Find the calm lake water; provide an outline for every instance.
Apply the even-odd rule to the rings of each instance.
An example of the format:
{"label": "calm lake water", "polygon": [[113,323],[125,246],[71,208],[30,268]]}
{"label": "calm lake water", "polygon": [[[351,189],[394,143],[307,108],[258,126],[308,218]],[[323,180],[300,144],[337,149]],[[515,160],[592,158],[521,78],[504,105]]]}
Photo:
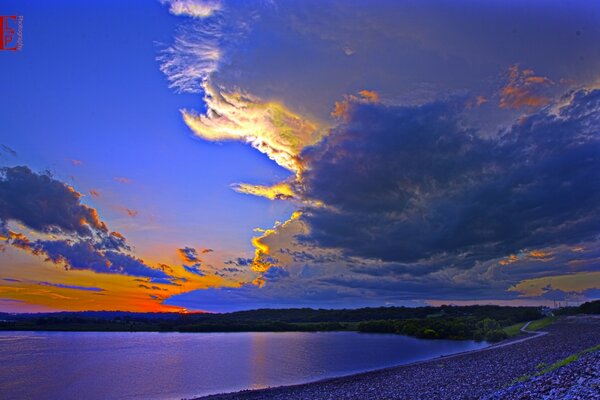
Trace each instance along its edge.
{"label": "calm lake water", "polygon": [[396,335],[361,334],[352,332],[300,333],[119,333],[58,332],[0,332],[0,398],[4,400],[15,399],[178,399],[228,391],[300,383],[432,358],[442,355],[480,348],[487,344],[468,341],[424,340]]}

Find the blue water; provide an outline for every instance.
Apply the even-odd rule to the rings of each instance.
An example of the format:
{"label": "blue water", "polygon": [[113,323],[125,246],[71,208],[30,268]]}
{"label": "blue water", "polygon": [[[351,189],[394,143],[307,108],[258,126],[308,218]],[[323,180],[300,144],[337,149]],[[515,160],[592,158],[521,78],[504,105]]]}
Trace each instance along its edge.
{"label": "blue water", "polygon": [[154,333],[26,332],[0,332],[0,399],[87,399],[178,399],[237,390],[299,383],[417,361],[453,353],[480,348],[487,344],[467,341],[425,340],[396,335],[362,334],[351,332],[296,333]]}

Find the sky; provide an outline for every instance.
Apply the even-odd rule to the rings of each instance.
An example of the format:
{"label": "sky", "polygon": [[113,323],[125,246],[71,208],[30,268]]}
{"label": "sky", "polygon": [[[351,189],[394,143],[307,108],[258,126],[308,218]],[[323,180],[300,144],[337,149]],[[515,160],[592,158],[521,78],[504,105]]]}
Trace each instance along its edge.
{"label": "sky", "polygon": [[0,312],[39,312],[64,310],[195,311],[222,312],[258,308],[293,307],[339,308],[465,304],[552,305],[556,302],[575,304],[600,297],[600,5],[587,1],[374,1],[180,0],[53,2],[7,0],[0,7],[0,15],[23,16],[21,51],[0,51],[3,98],[0,119]]}

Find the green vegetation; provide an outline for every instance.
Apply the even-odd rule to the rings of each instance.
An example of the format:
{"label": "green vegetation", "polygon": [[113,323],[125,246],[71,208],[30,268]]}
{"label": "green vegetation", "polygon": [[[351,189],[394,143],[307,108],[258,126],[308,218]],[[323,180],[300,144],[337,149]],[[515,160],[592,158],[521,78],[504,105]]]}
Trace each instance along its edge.
{"label": "green vegetation", "polygon": [[539,308],[531,307],[472,306],[461,307],[452,306],[411,308],[403,307],[390,307],[332,310],[303,308],[291,309],[263,309],[221,314],[136,313],[126,312],[73,312],[34,314],[0,314],[0,330],[104,331],[152,331],[207,332],[284,331],[332,331],[355,330],[362,332],[395,333],[423,338],[440,339],[468,339],[498,341],[508,336],[504,328],[530,320],[540,318],[541,314]]}
{"label": "green vegetation", "polygon": [[572,355],[553,364],[549,366],[544,366],[543,368],[539,368],[535,375],[538,376],[542,375],[555,370],[561,367],[572,363],[578,360],[582,356],[586,354],[591,352],[600,351],[600,345],[592,347],[578,353]]}
{"label": "green vegetation", "polygon": [[505,339],[509,336],[504,332],[499,322],[493,319],[487,318],[482,319],[475,317],[441,318],[432,318],[397,320],[390,320],[368,321],[359,323],[357,328],[360,332],[383,333],[395,333],[422,338],[433,339],[449,339],[462,340],[466,339],[483,340],[495,342]]}
{"label": "green vegetation", "polygon": [[519,323],[504,327],[503,330],[507,337],[513,337],[518,335],[522,333],[520,330],[524,325],[524,323],[523,322],[519,322]]}
{"label": "green vegetation", "polygon": [[528,325],[527,330],[534,331],[536,331],[544,328],[550,325],[554,322],[556,321],[557,317],[553,316],[554,317],[548,317],[533,321]]}
{"label": "green vegetation", "polygon": [[600,314],[600,300],[593,301],[584,303],[577,307],[565,307],[555,311],[554,313],[559,316],[566,315],[589,314]]}
{"label": "green vegetation", "polygon": [[517,383],[522,382],[529,380],[533,376],[540,376],[572,363],[578,360],[582,356],[591,352],[600,351],[600,344],[593,347],[587,349],[580,352],[567,357],[552,364],[548,366],[546,363],[541,363],[536,366],[536,370],[531,376],[530,374],[524,375],[516,379],[507,386]]}

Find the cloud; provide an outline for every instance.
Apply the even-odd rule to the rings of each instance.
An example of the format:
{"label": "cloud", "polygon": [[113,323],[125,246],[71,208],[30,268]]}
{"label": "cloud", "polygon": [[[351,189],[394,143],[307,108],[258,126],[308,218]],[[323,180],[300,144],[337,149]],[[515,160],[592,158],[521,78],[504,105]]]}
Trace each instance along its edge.
{"label": "cloud", "polygon": [[[295,185],[298,195],[304,197],[303,208],[286,222],[277,224],[252,241],[257,250],[251,267],[259,276],[252,282],[265,293],[258,296],[265,301],[270,298],[305,304],[305,293],[296,287],[319,292],[324,300],[341,291],[347,304],[362,305],[377,301],[400,302],[416,299],[446,301],[450,299],[502,301],[542,298],[540,293],[525,294],[510,287],[525,287],[530,280],[552,275],[568,267],[573,280],[584,279],[586,273],[596,268],[600,256],[597,240],[599,184],[592,176],[600,161],[597,127],[600,91],[580,90],[569,94],[554,104],[490,138],[482,138],[463,118],[463,100],[438,102],[412,107],[354,102],[349,103],[348,118],[320,143],[301,154],[302,170]],[[255,297],[254,291],[244,288],[239,295]],[[587,296],[585,287],[577,293]]]}
{"label": "cloud", "polygon": [[180,286],[180,285],[176,283],[170,278],[153,277],[151,278],[150,278],[149,282],[153,283],[171,285]]}
{"label": "cloud", "polygon": [[201,261],[198,256],[198,253],[196,249],[191,247],[186,246],[177,250],[181,258],[186,262],[192,262],[190,263]]}
{"label": "cloud", "polygon": [[0,157],[2,154],[3,153],[9,155],[13,157],[16,157],[17,155],[16,151],[14,150],[10,147],[6,145],[2,144],[0,144],[0,149],[2,153],[0,153]]}
{"label": "cloud", "polygon": [[[206,15],[200,20],[189,22],[179,26],[177,34],[173,43],[162,51],[158,58],[160,69],[167,77],[170,83],[170,87],[180,92],[197,93],[204,91],[209,78],[226,59],[226,49],[245,35],[248,29],[248,23],[229,23],[230,15],[229,10],[220,8],[213,8],[210,15]],[[252,20],[251,16],[247,13],[245,21]]]}
{"label": "cloud", "polygon": [[252,258],[243,258],[239,257],[234,260],[228,260],[224,262],[224,264],[229,265],[233,265],[246,267],[251,265],[253,260]]}
{"label": "cloud", "polygon": [[301,195],[322,202],[326,207],[306,207],[301,218],[311,230],[303,239],[317,246],[339,248],[349,255],[395,262],[410,262],[446,254],[469,254],[464,263],[496,258],[527,248],[584,241],[595,236],[600,219],[600,182],[592,176],[600,167],[599,135],[596,129],[600,107],[600,90],[573,93],[570,103],[562,107],[556,115],[545,109],[493,139],[482,139],[460,119],[460,109],[451,103],[432,103],[414,107],[353,104],[349,121],[337,127],[319,144],[305,151],[301,156],[307,167],[302,176]]}
{"label": "cloud", "polygon": [[43,286],[49,286],[58,288],[75,290],[88,291],[99,292],[104,291],[104,289],[96,287],[70,285],[57,283],[53,283],[42,281],[44,282],[39,282],[36,284]]}
{"label": "cloud", "polygon": [[95,189],[91,189],[89,192],[89,193],[92,197],[97,198],[101,197],[101,195],[99,191]]}
{"label": "cloud", "polygon": [[123,210],[128,216],[133,218],[137,216],[139,213],[139,211],[127,208],[123,208]]}
{"label": "cloud", "polygon": [[81,270],[91,270],[98,273],[113,274],[117,274],[140,277],[159,278],[170,278],[165,272],[159,269],[155,269],[145,264],[143,260],[124,253],[112,250],[103,249],[99,249],[93,244],[89,242],[83,241],[72,242],[64,240],[59,240],[45,241],[39,240],[30,244],[30,249],[33,254],[46,256],[47,260],[56,264],[63,265],[68,269]]}
{"label": "cloud", "polygon": [[290,274],[285,268],[275,266],[271,266],[268,270],[261,274],[255,279],[254,278],[253,284],[254,284],[261,288],[265,286],[268,282],[273,283],[290,276]]}
{"label": "cloud", "polygon": [[299,168],[296,157],[307,146],[314,144],[323,136],[325,129],[318,122],[313,121],[294,112],[281,103],[273,101],[265,101],[248,93],[237,91],[228,92],[214,89],[210,84],[204,84],[204,99],[207,109],[206,113],[198,114],[187,110],[182,111],[184,121],[194,133],[207,140],[212,141],[239,140],[248,143],[281,166],[291,171],[297,172]]}
{"label": "cloud", "polygon": [[295,196],[292,186],[286,182],[282,182],[270,186],[256,185],[242,183],[233,185],[234,190],[240,193],[263,197],[272,200],[286,200],[293,199]]}
{"label": "cloud", "polygon": [[[192,263],[189,265],[183,264],[182,267],[187,271],[193,274],[200,276],[206,276],[205,272],[201,270],[202,261],[199,257],[198,250],[192,247],[186,246],[185,247],[178,249],[179,256],[181,257],[183,261],[187,263]],[[210,249],[204,249],[200,252],[204,254],[213,251]]]}
{"label": "cloud", "polygon": [[83,196],[71,187],[55,179],[47,173],[38,174],[23,166],[12,167],[0,169],[0,221],[7,222],[12,220],[23,224],[29,228],[46,233],[63,233],[87,236],[107,233],[107,226],[99,220],[96,210],[81,203],[79,199]]}
{"label": "cloud", "polygon": [[[182,110],[183,119],[195,134],[209,141],[233,140],[247,142],[293,174],[276,185],[233,184],[234,191],[273,199],[293,200],[300,212],[254,238],[255,256],[251,263],[261,289],[249,283],[236,291],[214,290],[185,295],[238,301],[268,305],[273,297],[284,302],[333,304],[333,298],[359,305],[358,299],[398,301],[427,296],[442,298],[517,298],[518,292],[505,292],[509,286],[561,267],[559,261],[587,263],[573,267],[576,273],[590,267],[588,258],[571,259],[563,257],[562,249],[593,241],[594,226],[598,226],[598,185],[591,172],[598,168],[597,92],[576,90],[559,102],[553,102],[559,90],[596,81],[600,58],[591,51],[600,32],[589,6],[574,7],[566,11],[551,7],[535,7],[532,13],[494,3],[465,12],[463,7],[440,8],[424,2],[418,6],[385,2],[339,7],[334,3],[310,3],[232,2],[224,0],[216,11],[201,20],[186,18],[173,44],[161,54],[161,69],[176,90],[201,93],[206,107],[198,111]],[[567,37],[564,32],[577,30],[586,25],[586,37]],[[525,110],[530,115],[513,124],[515,115]],[[501,83],[497,73],[511,65]],[[586,62],[571,62],[586,53]],[[493,18],[496,24],[480,24]]]}
{"label": "cloud", "polygon": [[554,85],[553,81],[546,77],[540,76],[536,76],[534,71],[530,69],[520,70],[518,65],[514,65],[509,68],[508,78],[506,84],[500,91],[499,107],[515,109],[524,108],[538,108],[549,103],[550,99],[545,91],[547,86]]}
{"label": "cloud", "polygon": [[[126,253],[131,250],[124,236],[118,232],[110,232],[105,223],[100,220],[96,210],[81,203],[81,194],[74,189],[46,173],[36,173],[24,166],[0,169],[0,239],[14,247],[38,256],[46,257],[47,261],[61,265],[68,269],[91,270],[99,273],[116,274],[155,278],[170,278],[163,270],[152,268],[142,260]],[[13,221],[23,225],[33,231],[32,235],[41,239],[31,239],[23,233],[9,229],[8,224]]]}
{"label": "cloud", "polygon": [[83,161],[81,160],[76,159],[72,159],[71,161],[72,165],[77,166],[79,166],[83,164]]}
{"label": "cloud", "polygon": [[197,262],[199,263],[195,263],[192,265],[185,265],[184,263],[183,267],[185,270],[196,275],[201,276],[206,276],[206,274],[205,272],[201,270],[201,263]]}
{"label": "cloud", "polygon": [[204,18],[209,16],[220,9],[220,4],[218,1],[196,0],[162,0],[161,3],[170,5],[169,12],[175,15],[180,15],[198,18]]}

